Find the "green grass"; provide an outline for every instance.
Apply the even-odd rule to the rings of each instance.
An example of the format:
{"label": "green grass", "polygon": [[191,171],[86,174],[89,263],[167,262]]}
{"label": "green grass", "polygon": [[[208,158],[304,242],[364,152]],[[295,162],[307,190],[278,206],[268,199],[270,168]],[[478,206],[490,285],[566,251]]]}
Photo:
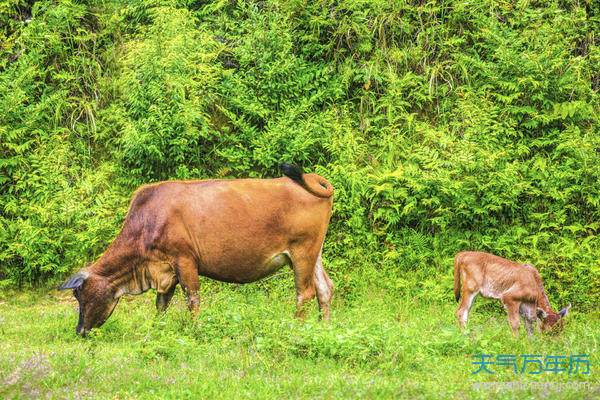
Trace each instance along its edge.
{"label": "green grass", "polygon": [[[154,293],[123,298],[108,322],[85,339],[76,337],[77,304],[67,291],[4,293],[0,299],[0,398],[319,398],[491,398],[514,398],[515,392],[498,389],[474,391],[472,383],[521,381],[526,384],[541,381],[556,385],[544,390],[527,387],[517,394],[519,398],[592,398],[600,389],[598,348],[600,340],[600,314],[581,314],[574,310],[564,331],[560,336],[511,337],[503,310],[495,303],[478,300],[472,311],[468,331],[462,335],[454,324],[455,303],[435,304],[409,298],[401,298],[373,287],[351,295],[336,295],[331,324],[318,322],[316,309],[302,322],[293,319],[294,297],[288,280],[257,285],[236,286],[210,282],[203,285],[202,311],[195,320],[188,314],[180,291],[167,313],[157,317],[154,307]],[[565,374],[517,375],[507,368],[494,367],[495,375],[472,375],[471,355],[480,353],[564,355],[579,353],[590,354],[591,375],[569,376]],[[575,381],[588,382],[590,387],[571,385]]]}

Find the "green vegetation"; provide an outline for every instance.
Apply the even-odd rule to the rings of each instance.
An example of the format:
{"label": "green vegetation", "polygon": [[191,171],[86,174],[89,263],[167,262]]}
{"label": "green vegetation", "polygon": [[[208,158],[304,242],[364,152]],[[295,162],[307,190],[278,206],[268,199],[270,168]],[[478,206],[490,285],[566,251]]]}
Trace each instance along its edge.
{"label": "green vegetation", "polygon": [[[598,366],[600,279],[600,3],[590,0],[461,0],[431,1],[409,0],[278,0],[256,1],[216,0],[52,0],[0,0],[0,290],[0,397],[180,397],[243,396],[303,397],[488,396],[471,392],[470,353],[590,353]],[[325,245],[324,264],[336,286],[332,324],[292,321],[293,295],[290,275],[245,287],[204,284],[204,312],[193,322],[178,303],[163,317],[152,318],[151,294],[121,302],[111,320],[88,341],[74,338],[74,300],[47,289],[99,256],[120,228],[133,189],[144,183],[168,179],[274,177],[280,161],[294,162],[327,177],[336,188],[334,214]],[[482,302],[474,312],[470,332],[462,337],[453,326],[452,261],[455,252],[469,249],[482,250],[538,266],[554,307],[573,302],[573,314],[563,336],[512,341],[501,307]],[[511,374],[499,374],[497,380],[513,380]],[[539,379],[562,380],[547,374]]]}
{"label": "green vegetation", "polygon": [[[77,304],[69,294],[6,296],[0,304],[0,314],[5,321],[0,322],[0,398],[190,398],[328,398],[527,398],[572,399],[591,398],[600,385],[597,369],[600,361],[600,314],[573,313],[561,336],[512,339],[505,316],[496,308],[489,314],[491,303],[479,302],[474,306],[468,334],[460,334],[454,320],[454,305],[422,302],[417,305],[408,298],[391,296],[375,287],[359,296],[360,300],[338,299],[333,308],[333,320],[328,324],[318,323],[316,305],[304,324],[292,318],[294,302],[292,277],[290,272],[285,278],[260,284],[240,286],[204,282],[202,311],[196,320],[191,319],[180,291],[165,315],[155,317],[154,296],[149,294],[123,299],[109,321],[87,339],[75,338]],[[591,375],[571,375],[547,372],[540,375],[515,375],[510,367],[491,367],[496,375],[472,374],[477,368],[470,355],[484,352],[490,354],[534,354],[553,355],[590,354]],[[517,392],[503,389],[474,390],[472,384],[479,382],[513,382],[523,382],[524,388]],[[533,387],[541,382],[549,384],[545,390]],[[584,382],[594,386],[587,388],[575,384]]]}
{"label": "green vegetation", "polygon": [[3,286],[56,282],[99,255],[118,231],[132,191],[140,184],[165,179],[279,176],[278,161],[293,161],[328,177],[336,188],[335,214],[325,251],[333,272],[357,283],[353,271],[385,270],[388,288],[418,294],[427,288],[439,301],[448,299],[452,255],[462,249],[479,249],[537,265],[555,302],[573,302],[579,309],[589,309],[600,301],[599,225],[600,221],[599,46],[600,9],[597,4],[577,1],[510,2],[494,1],[395,2],[381,1],[213,1],[37,1],[10,0],[1,2],[0,93],[0,278]]}

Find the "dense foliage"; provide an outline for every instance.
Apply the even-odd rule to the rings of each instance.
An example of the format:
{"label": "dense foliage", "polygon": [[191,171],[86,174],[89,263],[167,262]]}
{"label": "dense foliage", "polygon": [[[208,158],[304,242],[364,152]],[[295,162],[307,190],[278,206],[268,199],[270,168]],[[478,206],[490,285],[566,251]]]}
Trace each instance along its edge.
{"label": "dense foliage", "polygon": [[166,179],[252,177],[278,177],[277,162],[290,160],[327,177],[336,186],[335,214],[326,244],[326,263],[340,291],[351,297],[354,288],[369,282],[400,293],[450,300],[453,254],[462,249],[481,249],[538,266],[553,302],[573,301],[579,308],[590,308],[600,300],[600,52],[600,5],[591,1],[473,1],[301,0],[240,1],[144,0],[126,1],[42,1],[0,0],[0,286],[53,282],[99,255],[118,231],[131,193],[139,184]]}

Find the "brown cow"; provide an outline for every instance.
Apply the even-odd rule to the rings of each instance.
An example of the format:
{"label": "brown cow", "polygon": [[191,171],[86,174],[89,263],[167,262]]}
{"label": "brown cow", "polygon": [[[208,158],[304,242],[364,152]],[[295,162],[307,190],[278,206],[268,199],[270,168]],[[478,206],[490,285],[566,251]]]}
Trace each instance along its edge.
{"label": "brown cow", "polygon": [[137,190],[133,197],[121,231],[105,252],[94,264],[71,277],[59,289],[73,289],[79,304],[79,321],[76,331],[82,335],[103,324],[112,312],[122,295],[142,293],[153,287],[157,292],[156,305],[159,311],[165,310],[178,283],[183,287],[189,309],[196,313],[199,303],[199,275],[226,282],[245,283],[257,281],[273,273],[285,265],[291,265],[294,272],[297,301],[296,316],[303,317],[303,304],[316,296],[324,319],[329,319],[333,285],[322,265],[321,252],[332,209],[333,186],[324,178],[315,174],[305,174],[296,166],[282,164],[281,168],[286,177],[271,179],[252,179],[185,181],[168,181],[144,186]]}
{"label": "brown cow", "polygon": [[483,297],[501,300],[508,314],[508,320],[514,334],[518,335],[519,324],[520,320],[519,314],[523,315],[528,336],[533,333],[533,324],[537,316],[541,321],[541,331],[545,332],[555,327],[562,327],[562,318],[566,316],[571,306],[567,306],[557,313],[553,311],[545,293],[541,277],[536,268],[531,265],[521,264],[484,252],[460,252],[455,256],[454,273],[454,290],[456,301],[461,300],[456,315],[462,330],[466,325],[469,311],[475,297],[480,293]]}

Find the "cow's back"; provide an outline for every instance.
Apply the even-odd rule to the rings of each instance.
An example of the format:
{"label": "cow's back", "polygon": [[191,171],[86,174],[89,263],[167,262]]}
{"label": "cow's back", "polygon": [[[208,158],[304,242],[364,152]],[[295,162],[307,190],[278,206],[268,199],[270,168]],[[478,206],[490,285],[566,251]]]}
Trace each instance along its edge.
{"label": "cow's back", "polygon": [[520,292],[524,298],[531,298],[536,296],[538,285],[536,279],[537,270],[532,265],[524,265],[489,253],[472,251],[457,253],[457,259],[470,278],[474,280],[475,286],[479,288],[481,294],[485,297],[496,298],[500,298],[508,292]]}

